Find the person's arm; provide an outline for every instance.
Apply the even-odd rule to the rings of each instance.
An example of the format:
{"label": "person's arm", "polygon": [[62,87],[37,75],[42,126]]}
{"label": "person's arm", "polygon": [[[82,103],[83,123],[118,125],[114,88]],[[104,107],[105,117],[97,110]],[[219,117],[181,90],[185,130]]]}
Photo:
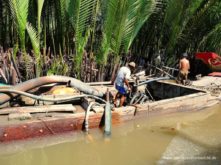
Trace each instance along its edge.
{"label": "person's arm", "polygon": [[188,71],[190,68],[190,64],[188,60]]}
{"label": "person's arm", "polygon": [[129,81],[128,81],[130,76],[128,74],[126,77],[125,75],[124,82],[126,85],[129,91],[131,89],[130,86]]}
{"label": "person's arm", "polygon": [[131,89],[129,83],[129,79],[131,75],[131,72],[127,72],[129,73],[126,73],[124,78],[124,82],[128,88],[129,91]]}
{"label": "person's arm", "polygon": [[129,89],[129,83],[128,79],[124,78],[126,79],[124,81],[126,85]]}
{"label": "person's arm", "polygon": [[125,78],[124,81],[129,91],[131,90],[128,79]]}
{"label": "person's arm", "polygon": [[182,65],[182,61],[180,59],[179,64],[179,71],[181,69]]}

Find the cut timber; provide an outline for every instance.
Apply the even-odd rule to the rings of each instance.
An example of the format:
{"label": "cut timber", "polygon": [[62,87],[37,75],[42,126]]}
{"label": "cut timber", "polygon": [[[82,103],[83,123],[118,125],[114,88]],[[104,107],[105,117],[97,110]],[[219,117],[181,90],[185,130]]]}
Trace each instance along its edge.
{"label": "cut timber", "polygon": [[76,110],[76,108],[71,104],[63,104],[61,105],[50,105],[38,106],[22,107],[14,107],[2,109],[0,111],[0,115],[2,115],[19,112],[33,113],[48,112],[70,112],[74,113]]}
{"label": "cut timber", "polygon": [[29,114],[31,113],[11,113],[10,115],[9,113],[8,119],[11,120],[25,120],[30,119],[33,117]]}

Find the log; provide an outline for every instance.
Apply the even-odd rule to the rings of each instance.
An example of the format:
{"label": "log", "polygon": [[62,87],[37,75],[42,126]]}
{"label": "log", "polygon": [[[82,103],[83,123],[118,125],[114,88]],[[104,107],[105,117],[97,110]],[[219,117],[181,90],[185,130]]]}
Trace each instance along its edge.
{"label": "log", "polygon": [[63,104],[61,105],[52,105],[36,106],[21,107],[17,107],[5,108],[1,110],[0,111],[0,115],[4,115],[12,113],[18,113],[23,112],[30,113],[34,113],[51,112],[70,112],[74,113],[76,110],[76,108],[71,104]]}
{"label": "log", "polygon": [[27,120],[32,118],[33,117],[29,114],[31,113],[11,113],[10,115],[9,113],[8,120]]}

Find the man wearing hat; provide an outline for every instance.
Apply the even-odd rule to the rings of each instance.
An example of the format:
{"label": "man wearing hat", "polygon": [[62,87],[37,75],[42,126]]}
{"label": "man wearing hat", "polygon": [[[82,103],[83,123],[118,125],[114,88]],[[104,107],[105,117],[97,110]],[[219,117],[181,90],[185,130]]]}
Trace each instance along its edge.
{"label": "man wearing hat", "polygon": [[179,72],[178,77],[177,79],[178,83],[182,83],[184,86],[186,83],[186,82],[188,75],[190,67],[189,60],[187,59],[188,55],[187,53],[183,53],[179,63]]}
{"label": "man wearing hat", "polygon": [[123,106],[124,103],[126,98],[127,91],[130,91],[131,90],[128,79],[130,78],[131,74],[131,73],[135,68],[136,64],[133,62],[131,62],[127,65],[129,66],[125,66],[121,67],[118,73],[114,83],[115,83],[115,88],[116,88],[118,92],[115,97],[114,102],[114,103],[116,107],[116,102],[119,96],[120,96],[120,106]]}

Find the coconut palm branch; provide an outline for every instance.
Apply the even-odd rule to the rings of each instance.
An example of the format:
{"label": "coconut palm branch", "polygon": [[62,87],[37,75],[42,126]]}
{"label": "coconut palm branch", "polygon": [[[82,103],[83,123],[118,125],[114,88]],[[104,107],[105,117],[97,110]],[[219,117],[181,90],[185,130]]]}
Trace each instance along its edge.
{"label": "coconut palm branch", "polygon": [[74,29],[75,35],[75,39],[74,37],[75,42],[76,52],[76,57],[74,58],[75,64],[75,68],[77,72],[78,76],[79,76],[80,73],[79,72],[82,60],[83,52],[88,41],[90,34],[90,29],[93,24],[93,20],[92,18],[94,10],[92,10],[96,7],[97,3],[96,4],[97,0],[74,0],[76,1],[71,1],[69,2],[67,11],[70,17],[70,21]]}
{"label": "coconut palm branch", "polygon": [[192,17],[194,17],[194,16],[201,5],[204,1],[204,0],[191,1],[175,0],[169,0],[167,8],[165,20],[165,24],[164,24],[166,28],[169,28],[169,38],[167,46],[167,51],[170,55],[174,51],[176,44],[180,41],[178,40],[182,40],[183,36],[183,31],[187,28],[186,26]]}
{"label": "coconut palm branch", "polygon": [[106,63],[108,54],[111,50],[115,55],[119,55],[121,51],[122,52],[127,52],[141,28],[147,20],[152,13],[156,7],[157,1],[153,0],[124,0],[120,1],[114,0],[108,0],[107,3],[107,7],[106,12],[104,18],[103,39],[100,54],[97,59],[104,64]]}
{"label": "coconut palm branch", "polygon": [[123,49],[122,45],[124,38],[126,24],[127,22],[130,5],[127,0],[117,1],[119,0],[107,0],[106,3],[106,10],[102,10],[107,12],[102,14],[104,15],[103,39],[99,54],[96,57],[99,64],[105,65],[107,61],[109,52],[114,54],[116,58],[115,60],[119,60],[119,57],[120,53]]}
{"label": "coconut palm branch", "polygon": [[199,44],[199,49],[200,47],[203,51],[206,47],[208,49],[209,47],[210,51],[220,51],[221,43],[221,23],[219,24],[217,24],[214,29],[210,31],[207,35],[203,37],[203,39]]}
{"label": "coconut palm branch", "polygon": [[34,52],[36,56],[36,61],[39,62],[41,57],[40,56],[40,46],[39,37],[38,33],[30,23],[27,23],[26,27],[27,29],[27,31],[29,35],[32,45]]}
{"label": "coconut palm branch", "polygon": [[221,18],[221,2],[217,2],[210,6],[210,7],[207,12],[208,13],[205,17],[204,15],[204,20],[210,20],[208,21],[204,21],[208,24],[209,23],[210,30],[206,30],[206,34],[205,32],[202,39],[201,37],[201,40],[198,45],[198,48],[201,50],[207,50],[220,52],[221,50],[220,48],[221,44],[221,36],[220,38],[221,32],[221,22],[220,24]]}
{"label": "coconut palm branch", "polygon": [[158,1],[150,0],[139,0],[133,1],[135,0],[129,0],[128,2],[129,4],[128,13],[126,21],[123,39],[123,43],[125,51],[129,51],[128,50],[133,42],[134,39],[137,35],[141,28],[147,20],[152,13],[156,10],[156,6],[158,2],[159,3]]}
{"label": "coconut palm branch", "polygon": [[25,35],[27,20],[28,14],[29,0],[9,0],[9,4],[14,21],[16,27],[18,32],[21,46],[23,52],[25,52]]}
{"label": "coconut palm branch", "polygon": [[44,3],[45,0],[38,0],[37,3],[38,9],[38,13],[37,11],[38,15],[37,17],[38,21],[37,20],[38,23],[38,29],[37,27],[38,31],[38,36],[40,36],[41,30],[41,16]]}
{"label": "coconut palm branch", "polygon": [[56,20],[56,24],[57,30],[55,30],[61,34],[57,36],[57,37],[59,44],[63,51],[65,48],[65,33],[68,29],[68,24],[67,24],[68,22],[67,13],[66,13],[68,5],[66,0],[58,0],[56,1],[55,2],[55,7],[56,11],[55,9],[56,17],[57,17]]}
{"label": "coconut palm branch", "polygon": [[[102,9],[101,9],[103,13],[102,13],[104,21],[103,30],[102,28],[103,34],[103,38],[102,40],[100,49],[96,57],[96,59],[99,64],[103,64],[105,65],[107,61],[107,58],[108,54],[111,50],[111,43],[113,35],[114,35],[113,30],[114,29],[116,24],[119,23],[119,19],[117,23],[116,20],[116,16],[117,10],[119,10],[118,6],[119,2],[118,0],[106,0],[104,4],[102,5]],[[124,3],[126,2],[124,1],[123,1]]]}
{"label": "coconut palm branch", "polygon": [[40,77],[41,71],[42,62],[44,62],[44,58],[43,61],[42,61],[41,57],[40,48],[41,38],[40,38],[42,30],[41,25],[42,21],[41,23],[41,18],[43,6],[44,4],[44,0],[38,0],[37,3],[37,35],[35,30],[29,23],[27,26],[27,30],[32,43],[32,46],[34,50],[36,62],[37,62],[36,69],[37,73],[36,74],[37,78],[39,75]]}

